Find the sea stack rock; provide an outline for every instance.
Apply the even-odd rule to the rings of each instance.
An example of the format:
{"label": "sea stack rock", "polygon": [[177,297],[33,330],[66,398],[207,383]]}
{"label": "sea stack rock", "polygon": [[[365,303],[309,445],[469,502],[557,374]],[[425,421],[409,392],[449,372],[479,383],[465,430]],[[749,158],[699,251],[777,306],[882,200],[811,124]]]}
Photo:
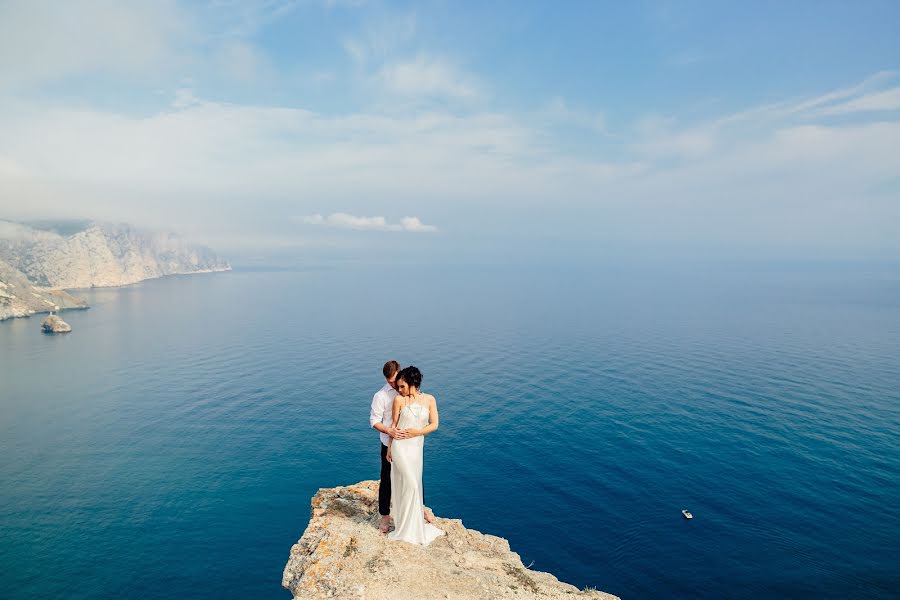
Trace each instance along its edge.
{"label": "sea stack rock", "polygon": [[71,326],[56,315],[51,314],[42,321],[41,328],[44,333],[64,333],[71,332]]}
{"label": "sea stack rock", "polygon": [[335,598],[370,600],[395,600],[399,598],[431,598],[468,600],[474,598],[528,598],[618,600],[615,596],[591,589],[582,590],[557,580],[552,574],[526,569],[517,553],[511,551],[507,540],[466,528],[459,519],[435,518],[435,525],[446,533],[427,547],[389,541],[378,529],[377,493],[378,481],[364,481],[350,486],[320,489],[312,499],[312,513],[308,526],[299,541],[291,548],[290,557],[284,570],[282,584],[296,599]]}

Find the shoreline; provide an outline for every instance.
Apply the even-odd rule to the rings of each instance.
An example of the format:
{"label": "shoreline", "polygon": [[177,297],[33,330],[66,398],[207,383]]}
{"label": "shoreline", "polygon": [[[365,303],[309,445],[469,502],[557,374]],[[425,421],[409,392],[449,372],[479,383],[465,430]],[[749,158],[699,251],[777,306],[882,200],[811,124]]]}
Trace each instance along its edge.
{"label": "shoreline", "polygon": [[87,287],[65,288],[46,288],[34,286],[39,290],[44,291],[63,291],[70,292],[87,291],[99,289],[109,289],[129,287],[147,281],[158,280],[171,277],[188,276],[203,274],[209,274],[229,272],[235,270],[230,265],[224,268],[214,269],[206,269],[194,271],[175,273],[170,273],[157,276],[144,278],[129,282],[109,285],[96,285]]}
{"label": "shoreline", "polygon": [[[49,293],[89,291],[99,289],[110,289],[130,287],[141,283],[147,281],[159,280],[170,277],[179,277],[196,275],[201,274],[208,274],[221,273],[233,271],[233,267],[229,266],[217,269],[206,269],[181,273],[173,273],[137,280],[132,282],[105,286],[96,286],[81,288],[56,288],[32,286],[34,290],[41,292]],[[37,310],[24,314],[13,314],[6,316],[0,314],[0,323],[17,319],[29,318],[36,315],[42,315],[49,314],[53,312],[60,313],[68,311],[76,311],[87,310],[92,307],[86,303],[81,305],[61,307],[53,309],[49,308],[42,310]]]}

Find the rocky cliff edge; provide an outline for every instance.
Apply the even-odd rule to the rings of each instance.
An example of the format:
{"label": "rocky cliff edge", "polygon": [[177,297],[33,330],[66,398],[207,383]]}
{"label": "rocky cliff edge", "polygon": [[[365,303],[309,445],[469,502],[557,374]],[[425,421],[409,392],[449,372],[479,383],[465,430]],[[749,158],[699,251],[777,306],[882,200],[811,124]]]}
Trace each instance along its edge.
{"label": "rocky cliff edge", "polygon": [[63,309],[87,308],[86,303],[62,290],[49,290],[35,288],[24,275],[0,259],[0,321],[11,318],[26,317],[34,314]]}
{"label": "rocky cliff edge", "polygon": [[41,228],[0,220],[0,259],[19,271],[37,288],[64,289],[122,286],[168,275],[224,271],[231,270],[230,265],[208,248],[191,244],[177,234],[166,232],[140,230],[129,225],[91,222],[72,224],[63,221],[52,226],[44,224]]}
{"label": "rocky cliff edge", "polygon": [[435,524],[446,533],[426,548],[402,542],[390,542],[378,531],[377,495],[378,481],[364,481],[350,486],[320,489],[312,499],[312,515],[308,526],[299,541],[292,548],[283,575],[282,585],[293,593],[294,598],[340,598],[368,600],[426,599],[530,598],[616,600],[616,596],[590,589],[583,590],[559,581],[552,574],[530,570],[524,566],[518,554],[510,550],[507,540],[466,528],[459,519],[435,518]]}

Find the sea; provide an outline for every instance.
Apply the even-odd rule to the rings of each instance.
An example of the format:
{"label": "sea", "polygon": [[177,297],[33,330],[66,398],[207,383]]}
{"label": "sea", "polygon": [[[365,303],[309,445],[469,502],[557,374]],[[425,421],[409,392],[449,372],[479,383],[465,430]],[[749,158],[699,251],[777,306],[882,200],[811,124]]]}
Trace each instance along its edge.
{"label": "sea", "polygon": [[388,358],[419,367],[440,411],[440,428],[425,441],[425,498],[438,516],[461,518],[467,527],[506,538],[525,564],[582,588],[591,587],[627,598],[900,598],[900,268],[897,264],[826,263],[580,266],[382,266],[347,264],[268,268],[257,264],[225,273],[170,277],[121,288],[84,290],[91,309],[62,313],[74,330],[66,335],[42,335],[39,316],[0,323],[0,598],[286,599],[281,572],[310,515],[310,499],[315,490],[379,477],[379,438],[367,423],[371,397],[384,384],[380,368]]}

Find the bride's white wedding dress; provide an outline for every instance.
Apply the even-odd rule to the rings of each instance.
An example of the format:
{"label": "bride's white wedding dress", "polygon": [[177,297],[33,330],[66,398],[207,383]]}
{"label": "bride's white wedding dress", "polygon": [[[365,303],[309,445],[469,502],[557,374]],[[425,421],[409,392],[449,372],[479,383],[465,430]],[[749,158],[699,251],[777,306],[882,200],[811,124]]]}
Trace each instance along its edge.
{"label": "bride's white wedding dress", "polygon": [[[422,483],[424,436],[418,436],[410,439],[394,439],[391,446],[392,463],[391,470],[391,488],[392,492],[391,515],[394,521],[395,530],[387,535],[390,540],[399,540],[423,545],[427,545],[445,532],[424,521],[423,512],[423,487]],[[429,420],[429,411],[426,406],[414,402],[402,407],[399,417],[397,427],[401,429],[426,427]]]}

